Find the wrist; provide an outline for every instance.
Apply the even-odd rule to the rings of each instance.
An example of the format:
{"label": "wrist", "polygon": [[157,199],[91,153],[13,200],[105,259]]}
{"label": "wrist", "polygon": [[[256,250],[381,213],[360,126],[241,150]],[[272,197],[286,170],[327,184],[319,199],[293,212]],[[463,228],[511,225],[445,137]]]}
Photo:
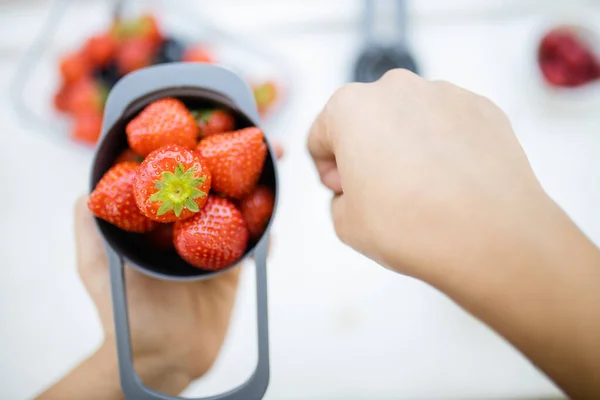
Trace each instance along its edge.
{"label": "wrist", "polygon": [[600,334],[600,292],[596,289],[600,278],[600,252],[556,204],[550,202],[537,212],[532,212],[526,222],[533,228],[516,235],[518,240],[510,240],[503,257],[496,254],[487,260],[480,260],[479,267],[449,271],[445,278],[438,276],[431,283],[510,342],[559,385],[562,389],[575,398],[585,398],[586,393],[599,393],[600,389],[598,370],[600,366],[600,352],[590,350],[597,348],[597,339]]}

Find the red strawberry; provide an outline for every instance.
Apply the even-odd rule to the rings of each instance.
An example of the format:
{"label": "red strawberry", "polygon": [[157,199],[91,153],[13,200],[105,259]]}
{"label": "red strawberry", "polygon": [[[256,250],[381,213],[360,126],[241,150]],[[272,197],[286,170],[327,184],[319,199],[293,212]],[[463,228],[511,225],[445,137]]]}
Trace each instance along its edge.
{"label": "red strawberry", "polygon": [[224,110],[214,110],[210,109],[208,110],[201,110],[192,112],[198,124],[201,137],[206,137],[215,134],[231,131],[235,128],[235,119],[230,113]]}
{"label": "red strawberry", "polygon": [[93,112],[98,113],[102,112],[107,95],[107,90],[103,85],[89,78],[85,78],[72,85],[69,89],[66,101],[67,109],[74,114],[89,113]]}
{"label": "red strawberry", "polygon": [[229,200],[215,196],[210,196],[204,209],[189,219],[175,223],[174,232],[174,244],[177,252],[185,261],[194,266],[209,270],[219,270],[234,264],[244,254],[248,241],[248,230],[245,222],[239,210]]}
{"label": "red strawberry", "polygon": [[551,84],[557,86],[564,86],[568,84],[569,80],[568,70],[565,64],[559,60],[560,61],[549,61],[545,62],[541,65],[541,69],[544,76],[547,81]]}
{"label": "red strawberry", "polygon": [[250,193],[260,177],[267,152],[267,147],[263,140],[263,133],[259,127],[251,127],[232,132],[209,136],[199,142],[197,150],[207,163],[212,175],[212,189],[216,192],[231,198],[241,198]]}
{"label": "red strawberry", "polygon": [[274,194],[270,188],[259,185],[246,197],[240,202],[240,210],[247,225],[251,239],[257,240],[262,236],[273,212],[275,199]]}
{"label": "red strawberry", "polygon": [[254,97],[260,114],[264,114],[273,104],[277,98],[277,89],[276,85],[272,82],[266,82],[259,85],[255,85],[253,88]]}
{"label": "red strawberry", "polygon": [[90,73],[90,65],[86,57],[80,52],[76,52],[67,55],[61,59],[59,66],[62,78],[65,83],[70,84],[76,82],[86,76]]}
{"label": "red strawberry", "polygon": [[110,34],[120,41],[122,41],[133,38],[140,38],[148,41],[157,46],[163,39],[163,35],[159,26],[155,18],[149,14],[145,14],[131,20],[122,20],[115,22],[111,28]]}
{"label": "red strawberry", "polygon": [[142,162],[143,158],[136,153],[135,153],[132,149],[128,148],[122,152],[117,158],[114,163],[115,164],[122,162],[126,162],[130,161],[138,163],[138,164]]}
{"label": "red strawberry", "polygon": [[95,216],[108,222],[124,230],[139,233],[148,232],[157,226],[156,222],[149,219],[141,213],[136,205],[133,192],[133,182],[138,166],[136,163],[130,162],[128,163],[121,163],[112,167],[102,178],[98,183],[88,200],[88,207]]}
{"label": "red strawberry", "polygon": [[151,65],[155,56],[156,50],[154,43],[144,38],[138,37],[133,37],[123,41],[117,51],[116,56],[116,63],[118,72],[122,75],[125,75],[131,72]]}
{"label": "red strawberry", "polygon": [[173,144],[193,149],[196,144],[198,133],[198,126],[194,118],[182,102],[174,98],[164,98],[154,102],[149,105],[136,117],[127,124],[126,129],[127,136],[130,147],[140,155],[145,156],[157,149],[166,145]]}
{"label": "red strawberry", "polygon": [[211,174],[206,164],[197,153],[183,147],[175,145],[169,145],[151,152],[140,165],[134,183],[134,192],[136,203],[143,214],[152,219],[161,222],[172,222],[189,218],[204,207],[211,185]]}
{"label": "red strawberry", "polygon": [[157,45],[163,40],[163,35],[161,31],[160,27],[157,21],[153,16],[149,14],[145,14],[140,16],[135,23],[136,24],[137,34],[146,39]]}
{"label": "red strawberry", "polygon": [[90,112],[86,112],[75,115],[72,133],[71,136],[74,140],[86,143],[87,144],[92,145],[96,144],[101,134],[102,122],[102,114],[91,111]]}
{"label": "red strawberry", "polygon": [[63,83],[56,93],[54,95],[54,107],[57,111],[65,113],[69,111],[69,91],[70,87]]}
{"label": "red strawberry", "polygon": [[87,40],[84,46],[84,52],[88,59],[93,65],[102,67],[108,64],[114,57],[116,53],[118,44],[116,38],[112,35],[107,33],[93,36]]}
{"label": "red strawberry", "polygon": [[173,223],[160,223],[157,227],[145,235],[148,242],[155,248],[161,250],[170,250],[174,248],[173,239]]}
{"label": "red strawberry", "polygon": [[181,61],[185,62],[214,63],[214,58],[207,46],[198,44],[200,45],[194,45],[187,48],[183,52]]}

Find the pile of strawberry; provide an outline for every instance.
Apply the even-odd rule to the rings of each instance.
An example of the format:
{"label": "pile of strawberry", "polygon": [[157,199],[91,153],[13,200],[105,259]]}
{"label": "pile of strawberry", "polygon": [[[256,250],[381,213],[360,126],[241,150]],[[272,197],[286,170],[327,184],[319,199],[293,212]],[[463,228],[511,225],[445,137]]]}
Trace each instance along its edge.
{"label": "pile of strawberry", "polygon": [[183,260],[196,267],[209,270],[220,270],[233,264],[243,256],[250,242],[260,239],[271,217],[274,206],[274,195],[271,189],[259,183],[268,150],[261,130],[256,126],[235,130],[235,119],[228,111],[218,109],[190,110],[178,99],[170,97],[152,102],[125,126],[129,147],[118,158],[97,184],[88,201],[88,206],[94,215],[126,231],[142,234],[148,239],[149,246],[162,249],[174,249]]}
{"label": "pile of strawberry", "polygon": [[[94,145],[98,140],[101,129],[102,113],[108,92],[120,78],[131,72],[152,65],[171,62],[191,62],[212,63],[217,62],[209,46],[205,44],[197,44],[187,45],[175,38],[165,35],[154,17],[148,14],[144,14],[132,19],[115,21],[105,32],[101,32],[87,39],[79,49],[64,56],[59,65],[61,80],[60,86],[54,96],[54,109],[73,118],[71,138],[79,142]],[[259,111],[263,114],[270,109],[277,97],[277,88],[273,82],[252,83]]]}
{"label": "pile of strawberry", "polygon": [[590,48],[574,31],[563,28],[556,28],[547,33],[543,38],[540,44],[538,52],[538,60],[541,70],[546,81],[553,86],[570,87],[575,87],[584,85],[600,78],[600,61]]}

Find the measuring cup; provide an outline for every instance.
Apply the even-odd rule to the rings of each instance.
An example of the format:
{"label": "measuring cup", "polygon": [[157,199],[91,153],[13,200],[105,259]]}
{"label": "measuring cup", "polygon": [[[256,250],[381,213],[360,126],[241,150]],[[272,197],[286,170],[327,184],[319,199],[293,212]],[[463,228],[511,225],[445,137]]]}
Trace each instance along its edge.
{"label": "measuring cup", "polygon": [[[111,91],[106,102],[101,137],[97,147],[91,174],[91,191],[127,145],[125,125],[151,102],[163,97],[177,97],[190,107],[217,107],[229,110],[235,117],[237,127],[260,126],[259,116],[251,89],[239,76],[224,68],[209,64],[189,63],[170,63],[146,68],[132,73],[121,79]],[[208,271],[191,266],[178,256],[175,251],[167,252],[154,249],[142,240],[141,235],[124,231],[96,217],[96,222],[104,242],[109,261],[113,307],[121,385],[125,398],[136,400],[160,400],[183,399],[160,393],[144,385],[133,367],[124,270],[125,262],[143,273],[158,279],[181,281],[195,281],[214,277],[233,267],[218,271]],[[269,362],[266,263],[268,234],[277,208],[278,190],[275,152],[265,136],[268,152],[260,182],[272,189],[275,195],[275,208],[264,234],[258,241],[249,244],[240,262],[249,257],[253,257],[256,266],[258,361],[255,371],[246,382],[226,393],[208,397],[201,400],[262,400],[268,385],[270,372]]]}

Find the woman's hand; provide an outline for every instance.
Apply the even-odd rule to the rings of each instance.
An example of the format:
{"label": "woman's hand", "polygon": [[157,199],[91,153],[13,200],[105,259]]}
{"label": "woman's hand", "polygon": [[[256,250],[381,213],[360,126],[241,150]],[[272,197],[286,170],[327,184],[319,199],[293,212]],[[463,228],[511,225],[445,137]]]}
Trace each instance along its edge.
{"label": "woman's hand", "polygon": [[[150,277],[126,265],[125,275],[134,365],[137,373],[146,385],[160,392],[176,395],[186,388],[190,382],[206,373],[216,360],[228,329],[237,290],[240,268],[234,268],[211,279],[197,282],[179,282],[160,280]],[[44,400],[95,399],[113,400],[122,398],[119,382],[109,271],[105,250],[92,216],[87,207],[86,199],[82,198],[76,203],[75,220],[78,272],[98,311],[104,331],[105,341],[99,350],[62,380],[39,397]],[[278,159],[283,155],[283,149],[276,144],[275,149]]]}
{"label": "woman's hand", "polygon": [[308,146],[322,181],[333,192],[332,211],[336,232],[342,241],[389,268],[424,280],[441,290],[510,341],[543,370],[573,398],[600,399],[600,252],[545,193],[534,174],[505,114],[487,99],[445,82],[430,82],[404,70],[393,70],[373,84],[349,84],[335,93],[314,124],[309,137]]}
{"label": "woman's hand", "polygon": [[315,122],[309,136],[308,146],[322,181],[333,192],[332,213],[336,231],[342,241],[391,269],[418,277],[425,277],[441,271],[476,270],[489,258],[510,249],[530,244],[532,232],[531,219],[545,212],[556,212],[534,175],[526,157],[504,113],[487,99],[445,82],[430,82],[406,70],[392,70],[377,82],[369,84],[352,83],[335,92]]}

